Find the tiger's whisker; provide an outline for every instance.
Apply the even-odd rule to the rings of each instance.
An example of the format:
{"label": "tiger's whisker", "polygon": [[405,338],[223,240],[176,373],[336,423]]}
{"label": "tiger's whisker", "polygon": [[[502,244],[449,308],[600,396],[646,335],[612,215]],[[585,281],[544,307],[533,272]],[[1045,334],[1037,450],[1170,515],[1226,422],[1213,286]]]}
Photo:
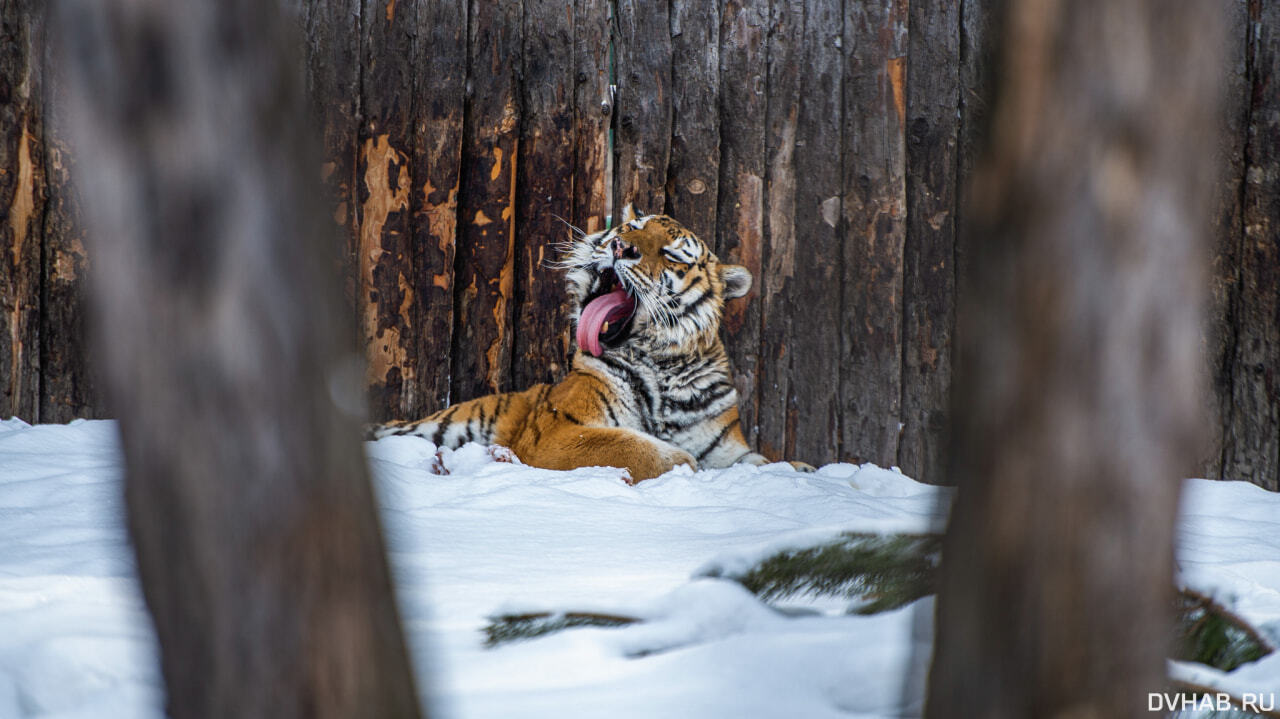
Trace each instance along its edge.
{"label": "tiger's whisker", "polygon": [[574,225],[558,215],[551,213],[553,218],[559,221],[572,231],[572,232],[576,237],[581,238],[586,237],[587,233],[580,228]]}

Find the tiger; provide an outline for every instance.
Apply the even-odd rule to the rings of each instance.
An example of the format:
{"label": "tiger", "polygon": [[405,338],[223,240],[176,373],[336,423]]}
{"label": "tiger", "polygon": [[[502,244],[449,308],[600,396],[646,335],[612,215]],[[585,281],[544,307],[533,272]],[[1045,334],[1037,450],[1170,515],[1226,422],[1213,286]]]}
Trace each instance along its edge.
{"label": "tiger", "polygon": [[[525,390],[489,395],[454,405],[419,420],[392,422],[372,428],[371,438],[418,434],[440,447],[456,448],[470,441],[509,448],[526,465],[559,470],[601,465],[623,468],[632,483],[659,476],[683,464],[695,470],[768,463],[746,443],[740,423],[737,394],[719,332],[725,301],[746,296],[752,284],[752,273],[743,266],[723,263],[693,232],[668,215],[638,215],[628,205],[618,226],[592,234],[580,233],[567,242],[559,266],[563,270],[575,328],[576,349],[568,375],[557,384],[537,384]],[[796,461],[795,468],[810,471],[811,466]]]}

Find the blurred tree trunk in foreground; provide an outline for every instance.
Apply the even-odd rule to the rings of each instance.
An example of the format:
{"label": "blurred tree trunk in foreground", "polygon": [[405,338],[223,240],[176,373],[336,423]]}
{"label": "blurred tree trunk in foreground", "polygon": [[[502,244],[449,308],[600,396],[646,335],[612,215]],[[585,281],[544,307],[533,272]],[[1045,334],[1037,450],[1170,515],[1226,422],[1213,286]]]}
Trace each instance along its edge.
{"label": "blurred tree trunk in foreground", "polygon": [[1173,525],[1181,478],[1194,471],[1197,437],[1203,256],[1220,72],[1218,4],[1186,0],[1039,0],[1006,4],[1000,24],[1005,42],[985,162],[977,170],[970,200],[973,289],[960,320],[951,469],[959,490],[945,547],[935,655],[929,683],[927,717],[1132,717],[1146,710],[1147,692],[1161,690],[1171,611]]}
{"label": "blurred tree trunk in foreground", "polygon": [[358,441],[360,359],[341,339],[351,337],[333,275],[333,247],[315,203],[322,194],[304,129],[300,66],[284,49],[298,47],[279,8],[251,0],[66,0],[61,7],[59,31],[68,102],[65,117],[77,150],[88,221],[99,323],[97,344],[114,408],[119,414],[126,464],[128,517],[145,596],[157,627],[171,717],[416,717],[419,712],[368,477]]}

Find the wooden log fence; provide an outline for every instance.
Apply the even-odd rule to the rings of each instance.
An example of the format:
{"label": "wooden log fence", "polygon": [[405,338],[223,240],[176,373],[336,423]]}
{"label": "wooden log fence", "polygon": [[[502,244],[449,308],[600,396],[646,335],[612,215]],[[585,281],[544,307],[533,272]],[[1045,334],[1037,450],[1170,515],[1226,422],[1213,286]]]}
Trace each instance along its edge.
{"label": "wooden log fence", "polygon": [[[572,347],[560,276],[549,264],[569,225],[600,231],[627,201],[643,212],[670,212],[700,233],[723,257],[749,266],[756,278],[751,294],[727,310],[725,329],[749,440],[766,454],[810,461],[870,461],[942,483],[957,299],[962,293],[964,199],[977,141],[986,127],[993,0],[948,0],[929,4],[904,0],[670,0],[297,0],[291,4],[302,30],[312,115],[327,155],[322,168],[332,221],[346,238],[340,256],[350,308],[367,351],[370,412],[377,419],[423,415],[450,402],[556,378],[567,368]],[[1215,190],[1211,298],[1203,341],[1214,399],[1202,418],[1214,442],[1187,474],[1244,479],[1280,488],[1280,289],[1280,9],[1264,0],[1222,0],[1231,63],[1220,72],[1226,100],[1218,151],[1222,174]],[[52,422],[111,414],[96,392],[83,338],[85,252],[70,173],[75,163],[57,129],[57,83],[45,52],[44,2],[1,0],[0,5],[0,314],[0,414]]]}

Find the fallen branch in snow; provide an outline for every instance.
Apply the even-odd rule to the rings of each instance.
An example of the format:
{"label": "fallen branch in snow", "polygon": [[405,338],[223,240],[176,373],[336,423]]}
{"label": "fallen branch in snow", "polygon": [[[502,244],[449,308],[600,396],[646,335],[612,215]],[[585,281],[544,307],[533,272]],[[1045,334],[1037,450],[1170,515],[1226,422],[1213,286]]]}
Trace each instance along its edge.
{"label": "fallen branch in snow", "polygon": [[1209,596],[1189,588],[1179,588],[1177,659],[1196,662],[1228,672],[1243,664],[1255,661],[1271,653],[1274,649],[1260,633],[1243,618],[1229,610]]}
{"label": "fallen branch in snow", "polygon": [[617,627],[629,625],[642,621],[635,617],[589,612],[566,612],[562,613],[542,612],[500,615],[490,617],[490,624],[483,629],[486,635],[485,647],[493,647],[507,642],[534,638],[569,628],[590,626],[597,627]]}
{"label": "fallen branch in snow", "polygon": [[835,540],[813,547],[783,550],[765,559],[743,573],[713,567],[704,570],[701,576],[725,578],[735,580],[765,601],[797,596],[841,596],[862,601],[849,609],[852,613],[871,614],[894,609],[936,592],[936,578],[941,548],[941,536],[925,534],[886,535],[862,533],[845,533]]}

